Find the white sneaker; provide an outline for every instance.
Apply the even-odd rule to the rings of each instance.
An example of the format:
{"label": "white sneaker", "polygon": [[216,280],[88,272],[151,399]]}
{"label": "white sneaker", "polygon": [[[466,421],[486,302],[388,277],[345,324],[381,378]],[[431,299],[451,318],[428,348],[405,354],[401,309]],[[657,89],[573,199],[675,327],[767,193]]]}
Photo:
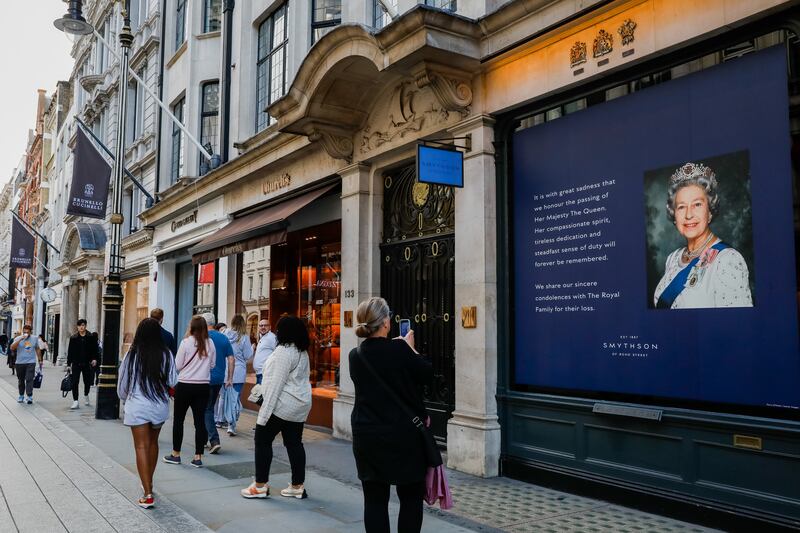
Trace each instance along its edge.
{"label": "white sneaker", "polygon": [[85,396],[85,406],[90,406],[90,398],[89,396]]}
{"label": "white sneaker", "polygon": [[70,408],[72,410],[79,409],[79,403],[76,399],[72,404]]}
{"label": "white sneaker", "polygon": [[287,497],[292,497],[300,499],[303,499],[308,497],[303,484],[299,488],[295,488],[290,484],[286,489],[282,489],[280,492],[281,495]]}
{"label": "white sneaker", "polygon": [[266,498],[270,495],[269,485],[265,485],[259,489],[256,485],[254,481],[246,488],[241,490],[240,492],[243,497],[249,499]]}

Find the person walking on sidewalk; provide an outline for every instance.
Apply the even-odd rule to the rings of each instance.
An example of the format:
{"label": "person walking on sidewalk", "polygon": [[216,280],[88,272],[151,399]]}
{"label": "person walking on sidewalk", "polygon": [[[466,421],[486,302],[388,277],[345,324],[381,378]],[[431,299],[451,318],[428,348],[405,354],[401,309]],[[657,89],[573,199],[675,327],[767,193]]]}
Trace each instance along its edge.
{"label": "person walking on sidewalk", "polygon": [[17,337],[12,344],[11,348],[16,351],[16,359],[15,368],[18,381],[18,393],[19,391],[18,404],[24,401],[28,404],[33,404],[33,382],[36,372],[36,368],[37,360],[40,367],[42,366],[42,354],[35,339],[32,335],[32,327],[26,324],[23,328],[23,334]]}
{"label": "person walking on sidewalk", "polygon": [[307,352],[310,342],[307,327],[301,319],[293,316],[284,316],[277,324],[277,348],[267,360],[264,371],[263,390],[263,402],[259,411],[255,433],[255,481],[240,492],[244,498],[266,498],[269,494],[269,474],[273,455],[272,446],[275,437],[280,433],[289,458],[291,470],[291,484],[280,492],[282,496],[302,499],[308,497],[304,486],[306,457],[302,439],[303,427],[311,408],[310,364]]}
{"label": "person walking on sidewalk", "polygon": [[158,439],[162,426],[169,417],[169,388],[176,385],[178,378],[174,359],[172,353],[164,343],[160,333],[160,324],[156,319],[148,318],[141,321],[137,328],[132,344],[125,358],[120,364],[117,393],[120,399],[124,401],[124,424],[130,427],[134,444],[137,469],[141,481],[144,495],[137,501],[140,507],[148,509],[155,505],[153,494],[153,477],[158,459]]}
{"label": "person walking on sidewalk", "polygon": [[165,345],[171,352],[174,356],[177,352],[177,345],[174,335],[163,327],[163,323],[164,311],[159,308],[153,308],[150,313],[150,318],[154,319],[159,322],[160,334]]}
{"label": "person walking on sidewalk", "polygon": [[68,348],[67,367],[72,377],[72,392],[73,402],[70,409],[79,409],[78,394],[80,377],[83,376],[84,386],[84,402],[86,406],[91,406],[89,395],[94,379],[94,373],[99,361],[99,348],[97,338],[87,331],[87,321],[80,318],[77,322],[77,333],[70,338]]}
{"label": "person walking on sidewalk", "polygon": [[49,346],[42,334],[38,335],[37,343],[42,355],[42,361],[46,358],[49,351]]}
{"label": "person walking on sidewalk", "polygon": [[386,532],[390,530],[388,507],[391,485],[395,485],[400,504],[398,532],[419,532],[422,525],[427,463],[423,441],[418,430],[377,379],[373,375],[373,371],[422,421],[427,419],[421,390],[433,375],[431,363],[418,354],[414,347],[413,329],[404,338],[388,339],[391,326],[389,307],[384,299],[375,297],[361,303],[356,310],[357,322],[356,335],[365,339],[359,347],[352,350],[349,355],[350,374],[355,388],[355,399],[351,419],[353,438],[353,451],[364,494],[364,520],[366,533]]}
{"label": "person walking on sidewalk", "polygon": [[203,317],[207,324],[207,334],[215,349],[215,363],[211,372],[208,402],[205,414],[205,423],[210,447],[208,453],[217,454],[221,448],[220,440],[215,421],[215,409],[221,388],[232,386],[232,381],[234,366],[233,350],[227,337],[215,329],[216,323],[215,316],[211,313],[204,313]]}
{"label": "person walking on sidewalk", "polygon": [[[7,354],[7,364],[11,370],[12,375],[16,375],[16,350],[9,346]],[[20,334],[19,332],[15,332],[12,337],[12,342],[13,344],[13,339],[17,338]]]}
{"label": "person walking on sidewalk", "polygon": [[7,355],[8,341],[8,337],[9,336],[4,333],[0,335],[0,351],[3,355]]}
{"label": "person walking on sidewalk", "polygon": [[[247,332],[245,319],[242,315],[236,314],[231,321],[231,326],[225,333],[232,347],[234,359],[234,366],[232,376],[232,386],[237,394],[241,394],[246,378],[246,369],[247,361],[253,357],[253,351],[249,336]],[[228,420],[228,425],[227,432],[229,436],[236,436],[236,427],[238,420],[238,415],[235,420]]]}
{"label": "person walking on sidewalk", "polygon": [[266,362],[277,346],[277,339],[275,334],[270,331],[270,324],[268,320],[263,318],[259,321],[258,328],[259,340],[255,352],[253,367],[256,374],[256,383],[261,385],[263,377],[263,370]]}
{"label": "person walking on sidewalk", "polygon": [[179,345],[175,361],[178,372],[178,382],[175,389],[174,401],[173,438],[173,451],[162,459],[169,464],[181,464],[181,451],[186,413],[191,407],[195,430],[195,454],[190,464],[195,467],[202,467],[202,456],[208,436],[204,418],[209,396],[209,386],[210,374],[215,365],[216,350],[213,343],[208,336],[207,322],[202,316],[196,315],[190,321],[189,334]]}

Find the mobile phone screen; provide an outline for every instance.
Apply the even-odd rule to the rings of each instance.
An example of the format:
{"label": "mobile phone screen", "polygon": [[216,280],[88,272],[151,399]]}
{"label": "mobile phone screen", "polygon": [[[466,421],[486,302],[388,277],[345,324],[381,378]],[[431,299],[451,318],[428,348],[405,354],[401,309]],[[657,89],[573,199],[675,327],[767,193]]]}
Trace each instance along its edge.
{"label": "mobile phone screen", "polygon": [[409,331],[410,329],[410,320],[406,319],[402,319],[399,323],[400,331],[400,336],[405,337]]}

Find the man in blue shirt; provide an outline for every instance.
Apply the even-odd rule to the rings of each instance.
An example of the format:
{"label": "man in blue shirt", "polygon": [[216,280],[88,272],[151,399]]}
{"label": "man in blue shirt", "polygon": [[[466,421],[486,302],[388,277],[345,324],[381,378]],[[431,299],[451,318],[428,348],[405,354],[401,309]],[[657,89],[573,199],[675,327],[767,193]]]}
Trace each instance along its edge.
{"label": "man in blue shirt", "polygon": [[23,403],[24,400],[23,395],[27,395],[27,404],[32,404],[33,384],[37,360],[41,369],[42,361],[42,356],[37,340],[32,337],[32,327],[26,324],[23,328],[23,334],[17,337],[11,345],[11,349],[16,350],[16,374],[18,378],[18,390],[19,392],[18,403]]}
{"label": "man in blue shirt", "polygon": [[221,448],[219,437],[214,418],[214,409],[223,385],[227,387],[232,386],[234,363],[234,356],[231,344],[227,337],[215,329],[216,321],[214,314],[204,312],[203,317],[207,322],[209,337],[215,346],[216,354],[215,365],[210,374],[210,393],[205,415],[206,428],[209,436],[210,454],[217,454]]}

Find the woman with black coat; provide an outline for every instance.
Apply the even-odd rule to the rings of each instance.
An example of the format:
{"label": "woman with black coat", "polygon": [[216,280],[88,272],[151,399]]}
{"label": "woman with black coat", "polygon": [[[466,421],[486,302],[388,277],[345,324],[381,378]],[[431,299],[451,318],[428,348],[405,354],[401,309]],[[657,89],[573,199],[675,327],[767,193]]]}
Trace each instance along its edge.
{"label": "woman with black coat", "polygon": [[405,412],[373,376],[373,370],[382,380],[422,421],[428,417],[423,403],[422,388],[432,377],[432,365],[414,349],[413,330],[405,338],[389,339],[391,313],[385,300],[375,297],[361,303],[357,310],[357,335],[365,339],[359,347],[349,353],[349,369],[355,388],[355,400],[351,418],[353,437],[353,449],[359,478],[362,482],[365,506],[364,513],[365,529],[367,533],[390,532],[388,508],[390,486],[395,484],[400,503],[398,532],[420,532],[423,516],[423,501],[427,465],[422,437]]}

